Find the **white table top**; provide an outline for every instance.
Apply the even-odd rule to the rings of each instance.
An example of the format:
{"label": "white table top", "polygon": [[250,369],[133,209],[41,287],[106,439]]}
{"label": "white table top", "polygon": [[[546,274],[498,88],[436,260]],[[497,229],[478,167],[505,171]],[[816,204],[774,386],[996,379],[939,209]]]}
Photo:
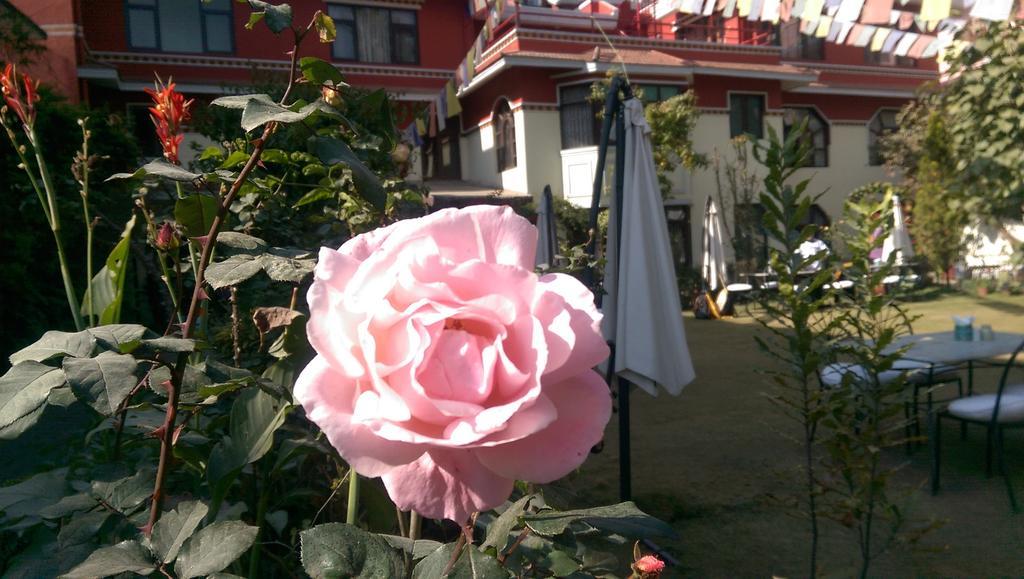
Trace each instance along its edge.
{"label": "white table top", "polygon": [[919,334],[903,336],[894,342],[894,348],[910,345],[909,350],[903,355],[911,359],[939,364],[956,364],[974,360],[983,360],[1008,356],[1024,341],[1024,334],[995,331],[993,340],[985,341],[977,340],[977,329],[975,329],[975,341],[955,341],[953,331]]}

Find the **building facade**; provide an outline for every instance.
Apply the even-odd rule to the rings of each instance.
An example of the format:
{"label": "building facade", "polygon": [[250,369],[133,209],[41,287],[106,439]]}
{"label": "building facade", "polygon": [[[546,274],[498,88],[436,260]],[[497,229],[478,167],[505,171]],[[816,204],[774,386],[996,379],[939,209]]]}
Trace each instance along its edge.
{"label": "building facade", "polygon": [[[862,184],[887,179],[874,146],[879,135],[895,127],[895,114],[921,84],[938,78],[935,59],[914,59],[873,52],[848,40],[833,42],[797,31],[798,23],[756,22],[744,18],[682,14],[673,0],[522,0],[508,5],[496,21],[463,0],[293,0],[296,22],[306,22],[318,8],[335,18],[339,38],[332,46],[308,42],[303,52],[336,63],[352,85],[387,89],[411,108],[425,109],[443,90],[484,26],[492,27],[473,64],[472,78],[457,91],[462,112],[436,125],[419,152],[423,179],[459,180],[515,194],[539,195],[545,186],[577,205],[589,205],[597,153],[598,128],[589,88],[613,69],[625,69],[632,84],[641,87],[646,100],[664,99],[684,91],[694,91],[700,114],[693,137],[698,152],[729,158],[731,138],[741,134],[763,137],[769,125],[783,135],[789,125],[807,118],[815,153],[800,177],[813,175],[812,189],[826,192],[819,204],[820,219],[837,219],[847,193]],[[287,41],[260,28],[245,30],[249,9],[229,0],[56,0],[46,3],[12,0],[47,32],[48,56],[36,72],[73,99],[122,108],[145,127],[145,89],[155,77],[173,77],[184,93],[210,96],[257,83],[287,69]],[[693,248],[699,248],[699,219],[705,200],[717,190],[714,171],[676,171],[666,206],[680,264],[693,264]]]}

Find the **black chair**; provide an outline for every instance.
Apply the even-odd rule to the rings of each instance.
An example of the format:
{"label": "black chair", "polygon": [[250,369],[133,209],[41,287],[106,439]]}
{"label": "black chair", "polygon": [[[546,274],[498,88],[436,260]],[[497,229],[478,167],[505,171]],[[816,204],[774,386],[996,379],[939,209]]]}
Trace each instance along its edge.
{"label": "black chair", "polygon": [[931,486],[933,495],[938,492],[940,480],[941,434],[942,419],[951,419],[959,421],[961,425],[976,424],[986,427],[986,474],[991,477],[993,448],[995,452],[999,472],[1004,477],[1011,506],[1016,513],[1019,509],[1005,463],[1004,448],[1004,429],[1024,426],[1024,385],[1007,385],[1009,375],[1024,347],[1023,341],[1014,351],[1002,372],[997,392],[993,394],[972,395],[954,400],[943,410],[931,413],[929,417],[929,436],[932,453]]}

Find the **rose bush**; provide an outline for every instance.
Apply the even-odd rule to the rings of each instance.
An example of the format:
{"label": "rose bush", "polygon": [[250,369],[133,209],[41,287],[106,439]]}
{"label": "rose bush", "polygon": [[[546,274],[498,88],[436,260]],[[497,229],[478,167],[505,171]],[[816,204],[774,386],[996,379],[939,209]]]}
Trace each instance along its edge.
{"label": "rose bush", "polygon": [[537,240],[537,229],[506,207],[479,206],[460,210],[444,210],[419,219],[407,220],[351,239],[337,250],[322,247],[309,297],[308,338],[318,355],[304,370],[295,385],[295,397],[347,462],[362,476],[381,477],[392,499],[401,509],[463,523],[472,512],[497,507],[511,494],[515,479],[545,484],[576,469],[601,437],[612,408],[608,387],[592,367],[608,356],[592,294],[576,279],[560,274],[537,276],[532,270]]}

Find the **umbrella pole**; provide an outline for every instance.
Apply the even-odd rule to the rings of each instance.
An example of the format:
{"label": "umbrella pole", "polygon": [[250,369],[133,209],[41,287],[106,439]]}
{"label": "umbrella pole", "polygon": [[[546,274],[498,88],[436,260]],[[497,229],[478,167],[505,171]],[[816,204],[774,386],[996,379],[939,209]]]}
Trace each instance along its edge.
{"label": "umbrella pole", "polygon": [[[616,214],[616,242],[620,245],[621,239],[625,152],[625,126],[623,114],[623,99],[619,97],[620,90],[626,99],[632,98],[631,87],[622,77],[616,76],[612,80],[607,93],[589,217],[590,239],[587,250],[591,256],[596,256],[598,220],[608,148],[614,120],[616,133],[616,166],[614,199]],[[629,400],[631,383],[617,376],[618,394],[620,473],[620,496],[623,501],[631,499],[630,413]],[[595,299],[600,307],[603,294],[597,286],[593,268],[584,271],[584,282],[594,291]],[[615,344],[613,338],[609,343],[611,352],[608,362],[608,380],[610,388],[615,366]],[[616,263],[616,276],[621,271]],[[621,252],[616,248],[616,260]]]}
{"label": "umbrella pole", "polygon": [[[617,378],[618,388],[619,434],[620,466],[620,500],[625,501],[631,500],[631,451],[630,428],[630,382],[620,376]],[[621,241],[622,237],[625,147],[626,138],[623,105],[618,96],[618,90],[615,90],[616,101],[616,143],[615,178],[616,238],[619,247],[616,252],[616,275],[621,277]],[[629,88],[627,83],[623,89],[629,99]]]}

